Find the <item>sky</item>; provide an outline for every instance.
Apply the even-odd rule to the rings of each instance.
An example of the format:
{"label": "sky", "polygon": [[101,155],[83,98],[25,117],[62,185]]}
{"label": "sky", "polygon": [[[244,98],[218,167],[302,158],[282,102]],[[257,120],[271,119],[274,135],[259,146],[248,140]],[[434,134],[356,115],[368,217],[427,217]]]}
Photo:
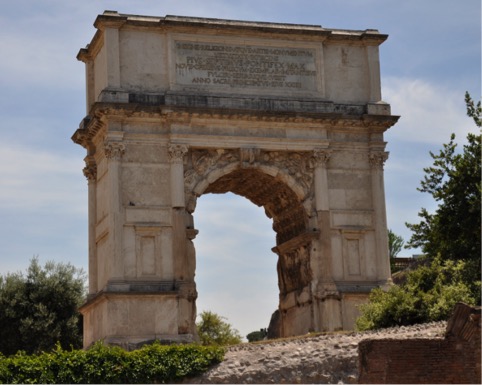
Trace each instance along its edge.
{"label": "sky", "polygon": [[[377,29],[390,37],[380,48],[381,75],[383,100],[392,105],[392,114],[401,116],[401,120],[384,135],[390,156],[385,165],[385,187],[388,227],[408,241],[410,234],[404,223],[417,223],[420,209],[436,210],[436,204],[429,195],[416,191],[424,174],[423,168],[432,165],[429,151],[437,152],[455,131],[458,143],[463,144],[467,132],[476,132],[474,124],[466,115],[464,95],[467,90],[478,101],[481,95],[481,0],[238,0],[82,0],[0,0],[0,176],[0,274],[25,270],[31,258],[37,255],[41,263],[50,260],[72,264],[87,271],[87,183],[83,173],[85,150],[70,139],[85,114],[85,65],[75,59],[78,51],[90,42],[95,32],[93,21],[105,10],[116,10],[120,13],[157,16],[176,15],[287,23],[312,24],[341,29]],[[227,194],[201,196],[194,217],[199,234],[195,241],[197,256],[196,280],[199,294],[197,303],[198,311],[209,310],[223,316],[243,335],[268,326],[270,317],[278,304],[276,257],[270,250],[275,244],[275,235],[263,210],[241,197]],[[403,250],[399,256],[418,254],[421,250]]]}

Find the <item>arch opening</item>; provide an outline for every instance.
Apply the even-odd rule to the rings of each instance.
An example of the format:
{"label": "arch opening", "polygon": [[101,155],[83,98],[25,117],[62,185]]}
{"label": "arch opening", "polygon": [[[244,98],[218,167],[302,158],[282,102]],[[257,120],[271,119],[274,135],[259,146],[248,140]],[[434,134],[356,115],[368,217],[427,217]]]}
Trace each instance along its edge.
{"label": "arch opening", "polygon": [[211,311],[227,318],[228,322],[239,331],[244,338],[251,332],[268,327],[271,315],[278,307],[278,294],[277,257],[271,250],[275,235],[272,229],[272,221],[264,215],[264,211],[245,198],[228,192],[222,196],[207,194],[199,198],[196,211],[196,222],[199,233],[194,242],[196,249],[196,286],[197,294],[196,305],[198,317],[202,311]]}
{"label": "arch opening", "polygon": [[[257,206],[264,208],[266,216],[272,220],[272,228],[276,235],[276,246],[270,249],[278,255],[276,267],[278,283],[279,301],[277,316],[273,317],[276,322],[269,324],[270,335],[275,337],[284,335],[282,319],[287,315],[287,307],[291,308],[293,299],[302,307],[310,304],[310,283],[312,279],[310,260],[311,238],[306,236],[308,232],[308,216],[300,198],[286,183],[282,178],[273,176],[253,167],[254,168],[238,168],[219,177],[207,185],[201,195],[231,193],[246,198]],[[208,174],[204,180],[209,179]]]}
{"label": "arch opening", "polygon": [[276,234],[276,244],[280,245],[301,234],[306,231],[307,225],[307,215],[297,195],[283,182],[277,178],[262,172],[256,169],[245,169],[241,168],[220,177],[208,186],[204,193],[221,194],[231,192],[246,198],[258,206],[263,207],[267,216],[273,220],[273,229]]}

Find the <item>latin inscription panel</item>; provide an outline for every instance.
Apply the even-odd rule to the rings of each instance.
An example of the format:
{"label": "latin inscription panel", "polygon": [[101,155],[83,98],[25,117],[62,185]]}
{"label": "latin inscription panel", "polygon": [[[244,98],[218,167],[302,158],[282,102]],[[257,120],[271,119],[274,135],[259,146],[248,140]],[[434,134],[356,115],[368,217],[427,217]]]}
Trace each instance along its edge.
{"label": "latin inscription panel", "polygon": [[242,88],[280,92],[293,91],[316,92],[318,88],[316,58],[316,49],[246,45],[231,45],[218,43],[202,42],[175,41],[175,63],[176,83],[183,86],[221,87],[225,89]]}

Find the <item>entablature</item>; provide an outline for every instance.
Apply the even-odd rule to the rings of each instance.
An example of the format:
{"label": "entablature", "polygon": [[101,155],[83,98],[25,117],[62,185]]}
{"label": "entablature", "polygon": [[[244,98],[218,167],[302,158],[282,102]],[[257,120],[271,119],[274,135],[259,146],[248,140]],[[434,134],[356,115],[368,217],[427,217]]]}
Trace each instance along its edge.
{"label": "entablature", "polygon": [[[236,105],[235,99],[230,103],[228,108],[219,107],[220,103],[212,102],[210,96],[186,98],[187,99],[158,95],[155,99],[152,95],[144,104],[141,99],[135,97],[131,98],[140,102],[134,103],[99,102],[94,104],[88,116],[84,118],[72,137],[74,142],[85,147],[106,124],[109,119],[155,119],[165,123],[185,123],[195,119],[231,121],[235,120],[255,122],[265,122],[299,124],[322,125],[324,129],[328,127],[349,129],[354,128],[369,128],[383,132],[397,122],[400,116],[368,114],[369,106],[365,105],[346,105],[329,102],[317,102],[311,101],[307,104],[302,101],[296,101],[292,104],[286,103],[279,99],[267,99],[249,104],[243,103]],[[246,107],[247,104],[249,108],[235,108],[232,106]],[[154,104],[154,100],[162,103]]]}

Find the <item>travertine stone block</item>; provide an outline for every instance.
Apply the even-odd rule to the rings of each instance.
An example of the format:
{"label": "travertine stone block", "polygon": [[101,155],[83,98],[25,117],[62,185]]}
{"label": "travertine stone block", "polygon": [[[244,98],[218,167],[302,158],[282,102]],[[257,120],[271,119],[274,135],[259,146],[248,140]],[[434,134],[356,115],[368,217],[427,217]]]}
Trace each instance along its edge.
{"label": "travertine stone block", "polygon": [[386,285],[390,280],[382,166],[387,157],[383,135],[399,118],[390,114],[390,106],[381,100],[379,46],[388,37],[374,30],[356,31],[327,29],[317,26],[245,22],[172,16],[160,17],[125,15],[109,10],[95,20],[97,31],[90,44],[77,55],[86,64],[87,114],[71,139],[87,149],[85,173],[89,186],[89,299],[83,307],[85,347],[98,340],[132,349],[152,340],[187,342],[196,340],[196,256],[194,247],[196,202],[201,195],[233,192],[264,208],[273,225],[277,241],[272,250],[278,255],[279,304],[277,333],[288,336],[323,330],[353,329],[358,305],[366,300],[370,288]]}

